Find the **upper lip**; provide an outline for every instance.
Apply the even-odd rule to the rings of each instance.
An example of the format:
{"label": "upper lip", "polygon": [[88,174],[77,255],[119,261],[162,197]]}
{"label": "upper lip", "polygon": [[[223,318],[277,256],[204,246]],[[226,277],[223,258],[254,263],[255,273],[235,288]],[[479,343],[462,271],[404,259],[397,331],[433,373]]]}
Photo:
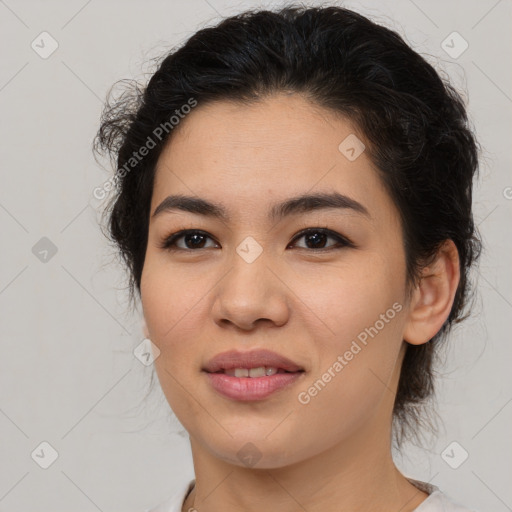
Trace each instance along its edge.
{"label": "upper lip", "polygon": [[222,370],[227,370],[235,368],[242,368],[273,367],[291,372],[304,371],[302,367],[286,357],[269,350],[260,349],[245,352],[241,352],[236,350],[232,350],[218,354],[209,360],[207,364],[202,368],[205,372],[213,373]]}

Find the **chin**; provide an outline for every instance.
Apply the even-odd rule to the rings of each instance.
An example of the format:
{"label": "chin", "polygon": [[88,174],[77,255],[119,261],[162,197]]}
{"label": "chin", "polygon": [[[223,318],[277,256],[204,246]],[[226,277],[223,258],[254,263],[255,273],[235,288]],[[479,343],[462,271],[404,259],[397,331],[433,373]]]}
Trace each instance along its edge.
{"label": "chin", "polygon": [[200,444],[209,446],[209,451],[217,458],[229,464],[243,468],[266,469],[273,469],[285,467],[301,461],[312,455],[307,453],[311,447],[301,449],[287,435],[282,436],[274,435],[271,439],[265,438],[272,429],[257,433],[250,435],[246,432],[240,432],[232,438],[225,437],[221,440],[205,440]]}

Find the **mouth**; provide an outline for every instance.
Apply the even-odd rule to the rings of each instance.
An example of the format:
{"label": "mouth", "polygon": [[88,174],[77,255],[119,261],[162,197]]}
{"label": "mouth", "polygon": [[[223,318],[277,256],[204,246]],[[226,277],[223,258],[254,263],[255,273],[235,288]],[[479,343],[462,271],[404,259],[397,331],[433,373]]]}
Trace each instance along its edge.
{"label": "mouth", "polygon": [[305,374],[305,369],[282,355],[266,350],[257,350],[249,352],[230,351],[220,354],[211,359],[206,366],[201,369],[206,373],[209,383],[215,391],[224,397],[234,400],[245,401],[263,400],[278,391],[288,388]]}
{"label": "mouth", "polygon": [[[239,370],[239,377],[251,376],[258,377],[266,375],[265,372],[269,371],[271,375],[280,372],[295,372],[304,371],[304,368],[285,356],[269,350],[260,349],[244,352],[233,350],[218,354],[208,361],[208,362],[202,369],[209,373],[226,372]],[[249,375],[244,375],[247,370]]]}
{"label": "mouth", "polygon": [[289,371],[282,368],[261,366],[260,367],[250,368],[239,368],[221,369],[215,372],[207,372],[210,373],[223,374],[239,378],[255,378],[276,375],[274,374],[295,373],[300,373],[305,370]]}

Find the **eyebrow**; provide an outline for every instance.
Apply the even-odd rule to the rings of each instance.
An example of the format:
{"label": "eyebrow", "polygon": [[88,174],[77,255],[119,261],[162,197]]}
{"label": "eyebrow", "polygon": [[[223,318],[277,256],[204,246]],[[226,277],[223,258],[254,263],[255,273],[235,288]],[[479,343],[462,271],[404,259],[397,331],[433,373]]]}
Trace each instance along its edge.
{"label": "eyebrow", "polygon": [[[372,218],[366,207],[354,199],[339,193],[338,192],[328,193],[304,194],[299,196],[290,198],[283,202],[273,205],[269,213],[269,219],[276,221],[288,216],[325,209],[336,209],[351,210],[370,219]],[[170,195],[163,200],[157,207],[152,215],[153,218],[164,212],[171,212],[175,210],[193,213],[225,221],[229,221],[229,214],[223,205],[211,202],[201,198],[191,196],[179,195]]]}

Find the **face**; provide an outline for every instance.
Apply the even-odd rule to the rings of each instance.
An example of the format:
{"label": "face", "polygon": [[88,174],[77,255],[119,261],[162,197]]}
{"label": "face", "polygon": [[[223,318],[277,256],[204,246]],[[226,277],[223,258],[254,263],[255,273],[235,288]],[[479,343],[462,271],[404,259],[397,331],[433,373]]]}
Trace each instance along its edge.
{"label": "face", "polygon": [[[359,432],[381,428],[391,417],[393,390],[399,375],[406,315],[405,257],[398,213],[364,150],[358,157],[357,132],[352,123],[316,106],[300,96],[280,94],[246,107],[225,101],[199,106],[185,118],[160,156],[156,170],[146,255],[141,282],[141,301],[150,339],[161,352],[154,365],[169,405],[197,445],[221,460],[243,466],[239,451],[252,442],[261,458],[257,467],[279,467],[301,461],[354,439]],[[257,349],[270,350],[291,360],[304,371],[259,377],[261,385],[246,383],[254,377],[213,376],[204,370],[213,356],[227,351],[250,352]],[[201,199],[218,207],[170,202],[159,207],[168,197],[178,195]],[[278,205],[305,195],[320,195],[320,200],[293,201],[284,209]],[[275,378],[281,382],[273,392],[260,394]],[[190,229],[173,239],[169,236]]]}

